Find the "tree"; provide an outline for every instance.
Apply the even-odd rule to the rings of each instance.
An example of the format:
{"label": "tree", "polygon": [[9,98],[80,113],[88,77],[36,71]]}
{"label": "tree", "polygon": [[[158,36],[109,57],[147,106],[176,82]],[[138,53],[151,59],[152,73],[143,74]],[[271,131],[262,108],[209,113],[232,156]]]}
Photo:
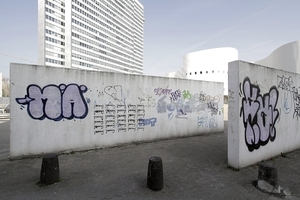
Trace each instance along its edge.
{"label": "tree", "polygon": [[3,77],[2,80],[2,97],[9,97],[10,95],[10,82],[9,78],[7,78]]}

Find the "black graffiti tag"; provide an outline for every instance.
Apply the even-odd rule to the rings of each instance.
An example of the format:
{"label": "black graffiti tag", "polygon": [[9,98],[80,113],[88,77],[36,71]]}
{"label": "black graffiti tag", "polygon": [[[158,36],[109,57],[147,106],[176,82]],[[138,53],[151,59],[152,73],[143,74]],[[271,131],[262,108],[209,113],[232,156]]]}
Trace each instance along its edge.
{"label": "black graffiti tag", "polygon": [[251,84],[250,80],[247,76],[244,80],[242,88],[244,96],[242,99],[242,105],[240,114],[243,118],[243,122],[245,130],[245,140],[249,151],[251,152],[255,149],[259,149],[259,147],[266,145],[269,141],[274,141],[276,137],[276,132],[275,123],[279,116],[279,112],[276,108],[277,103],[279,94],[276,86],[272,86],[269,91],[270,92],[263,95],[260,94],[260,88],[256,85]]}
{"label": "black graffiti tag", "polygon": [[87,91],[87,87],[83,85],[79,86],[76,84],[70,84],[68,85],[62,84],[58,86],[56,85],[48,85],[41,89],[38,85],[32,84],[27,87],[27,93],[24,98],[16,98],[16,101],[18,104],[27,105],[27,111],[30,117],[34,119],[41,120],[47,118],[51,120],[58,121],[64,118],[67,119],[79,118],[81,119],[86,117],[88,112],[88,107],[83,95]]}

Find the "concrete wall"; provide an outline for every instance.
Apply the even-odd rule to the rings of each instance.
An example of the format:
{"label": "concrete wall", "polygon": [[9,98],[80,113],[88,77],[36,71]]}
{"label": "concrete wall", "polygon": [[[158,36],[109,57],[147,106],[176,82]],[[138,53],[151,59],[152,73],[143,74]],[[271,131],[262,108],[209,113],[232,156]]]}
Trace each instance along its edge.
{"label": "concrete wall", "polygon": [[298,74],[240,61],[230,62],[229,64],[228,119],[228,161],[229,165],[235,168],[241,168],[270,158],[285,152],[288,152],[300,148],[300,131],[299,127],[300,113],[300,95],[298,92],[300,84],[300,75]]}
{"label": "concrete wall", "polygon": [[175,137],[181,137],[211,133],[222,132],[224,128],[223,113],[223,83],[218,83],[136,75],[131,75],[103,72],[78,70],[63,68],[56,68],[15,64],[11,64],[11,130],[10,145],[11,157],[16,157],[55,152],[71,151],[116,146],[126,143],[150,141]]}

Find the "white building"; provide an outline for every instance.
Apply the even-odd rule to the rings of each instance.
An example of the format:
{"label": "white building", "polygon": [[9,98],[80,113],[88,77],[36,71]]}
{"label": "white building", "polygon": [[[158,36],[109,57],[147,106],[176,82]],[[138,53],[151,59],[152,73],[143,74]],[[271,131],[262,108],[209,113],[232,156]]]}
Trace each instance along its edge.
{"label": "white building", "polygon": [[167,76],[172,77],[192,79],[198,80],[218,82],[224,82],[224,95],[228,95],[228,63],[235,60],[238,60],[238,52],[235,48],[227,47],[218,48],[199,51],[190,53],[185,55],[183,61],[183,67],[178,71],[169,73]]}
{"label": "white building", "polygon": [[294,73],[300,73],[300,40],[292,42],[291,42],[281,46],[275,50],[267,57],[254,63],[258,64],[270,67],[277,69],[280,69]]}
{"label": "white building", "polygon": [[143,37],[144,15],[144,9],[138,0],[78,0],[38,0],[38,20],[39,54],[39,64],[56,67],[69,67],[85,69],[108,71],[135,74],[143,74]]}

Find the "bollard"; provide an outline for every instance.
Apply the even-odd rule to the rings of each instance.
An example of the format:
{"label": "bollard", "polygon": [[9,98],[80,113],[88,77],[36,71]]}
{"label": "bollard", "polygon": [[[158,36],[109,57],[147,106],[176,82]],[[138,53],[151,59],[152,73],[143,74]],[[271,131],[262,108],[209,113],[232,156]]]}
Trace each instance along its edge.
{"label": "bollard", "polygon": [[163,170],[162,159],[159,157],[151,157],[149,160],[148,168],[147,183],[148,188],[152,189],[153,190],[161,190],[163,187]]}
{"label": "bollard", "polygon": [[275,188],[279,187],[278,186],[278,178],[277,169],[275,165],[269,163],[265,163],[263,162],[258,164],[259,167],[258,172],[258,178],[259,182],[261,180],[265,181],[271,185]]}
{"label": "bollard", "polygon": [[58,155],[56,154],[48,154],[44,156],[43,155],[42,167],[41,165],[40,182],[41,184],[48,185],[52,184],[58,181],[59,181],[59,168]]}

